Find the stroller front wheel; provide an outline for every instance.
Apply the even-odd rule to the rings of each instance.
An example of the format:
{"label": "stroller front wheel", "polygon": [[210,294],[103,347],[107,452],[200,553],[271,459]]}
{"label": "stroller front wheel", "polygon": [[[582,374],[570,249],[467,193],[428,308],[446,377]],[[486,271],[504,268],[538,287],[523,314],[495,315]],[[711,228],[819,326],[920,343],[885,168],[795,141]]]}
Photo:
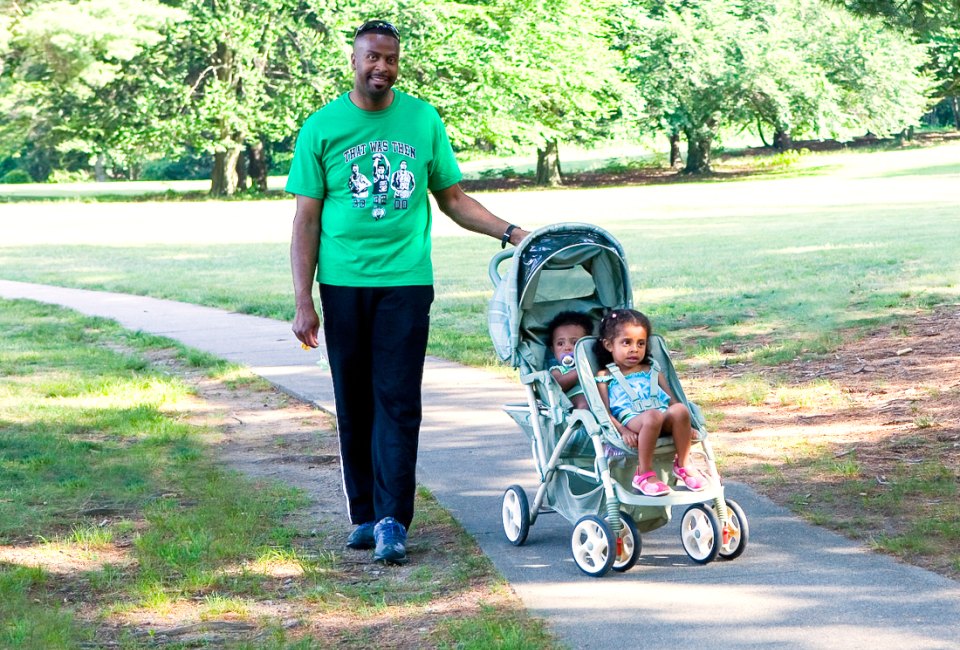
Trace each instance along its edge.
{"label": "stroller front wheel", "polygon": [[505,536],[510,543],[516,546],[523,545],[528,535],[530,527],[529,504],[525,491],[520,485],[512,485],[505,491],[502,501],[502,523]]}
{"label": "stroller front wheel", "polygon": [[606,521],[594,515],[588,515],[581,518],[575,526],[571,540],[571,548],[574,560],[580,570],[591,577],[601,577],[609,571],[617,558],[616,541],[610,528]]}
{"label": "stroller front wheel", "polygon": [[702,503],[692,505],[685,511],[681,520],[681,541],[685,551],[692,560],[699,564],[706,564],[713,561],[717,556],[720,550],[722,542],[719,519],[712,509]]}

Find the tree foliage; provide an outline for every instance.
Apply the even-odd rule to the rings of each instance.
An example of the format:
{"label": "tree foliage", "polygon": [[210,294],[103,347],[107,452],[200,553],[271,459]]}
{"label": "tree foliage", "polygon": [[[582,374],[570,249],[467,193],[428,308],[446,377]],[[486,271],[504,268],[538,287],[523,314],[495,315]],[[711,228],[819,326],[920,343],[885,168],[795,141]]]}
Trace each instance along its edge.
{"label": "tree foliage", "polygon": [[337,90],[339,75],[329,73],[344,66],[343,44],[327,17],[306,3],[281,0],[182,0],[178,5],[190,16],[171,33],[167,43],[168,74],[184,83],[185,106],[181,122],[184,139],[193,149],[213,154],[215,159],[211,191],[215,195],[235,193],[248,169],[242,163],[242,155],[247,151],[259,189],[265,189],[266,173],[263,150],[266,143],[284,139],[294,133],[302,117],[332,98]]}
{"label": "tree foliage", "polygon": [[835,0],[835,4],[843,6],[858,16],[876,16],[890,25],[905,31],[929,49],[928,69],[937,83],[936,98],[952,98],[956,126],[960,129],[960,108],[956,99],[960,92],[960,0]]}
{"label": "tree foliage", "polygon": [[559,148],[565,143],[591,143],[629,125],[638,133],[657,133],[687,140],[687,171],[709,171],[711,148],[723,132],[750,126],[785,148],[793,137],[896,132],[916,122],[930,97],[929,76],[935,77],[939,94],[957,94],[960,75],[960,2],[836,0],[832,5],[814,0],[603,0],[587,3],[561,0],[0,0],[0,175],[15,166],[42,180],[54,169],[94,169],[98,176],[136,176],[143,161],[191,152],[213,157],[212,192],[227,195],[245,187],[248,177],[256,189],[264,189],[271,155],[289,151],[298,126],[309,114],[353,84],[348,61],[353,28],[376,16],[395,22],[402,30],[400,87],[438,108],[457,149],[537,154],[541,182],[560,182]]}
{"label": "tree foliage", "polygon": [[[149,48],[163,40],[165,31],[184,15],[151,0],[61,0],[53,2],[35,2],[25,6],[15,5],[18,10],[14,15],[6,14],[7,40],[3,110],[7,118],[0,134],[0,144],[8,154],[27,145],[28,151],[45,152],[52,160],[54,151],[67,156],[74,153],[84,160],[112,152],[116,159],[133,152],[138,158],[158,142],[170,140],[137,123],[152,111],[143,93],[165,85],[164,79],[137,63]],[[44,161],[36,160],[35,176],[44,177],[47,170]]]}
{"label": "tree foliage", "polygon": [[742,73],[742,54],[738,45],[744,35],[744,23],[731,13],[723,0],[706,0],[699,2],[673,0],[662,3],[635,2],[625,7],[620,32],[620,48],[624,54],[626,75],[637,85],[639,95],[645,100],[645,121],[648,126],[670,134],[683,133],[688,146],[686,171],[695,173],[709,171],[711,146],[722,126],[738,122],[743,113],[745,77]]}
{"label": "tree foliage", "polygon": [[686,171],[694,173],[710,170],[710,149],[721,127],[756,123],[761,134],[766,125],[779,147],[788,146],[792,136],[835,136],[852,130],[888,134],[915,124],[926,108],[929,85],[918,69],[925,61],[925,49],[873,19],[857,19],[814,0],[762,0],[744,4],[713,0],[673,0],[665,2],[634,1],[624,9],[619,42],[625,61],[625,71],[646,102],[646,124],[669,134],[684,134],[688,147]]}

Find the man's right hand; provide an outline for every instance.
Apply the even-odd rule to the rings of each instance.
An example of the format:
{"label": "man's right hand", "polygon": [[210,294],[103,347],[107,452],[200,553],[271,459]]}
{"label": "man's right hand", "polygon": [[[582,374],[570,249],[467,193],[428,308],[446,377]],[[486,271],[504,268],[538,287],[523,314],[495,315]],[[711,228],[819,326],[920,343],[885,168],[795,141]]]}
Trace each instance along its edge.
{"label": "man's right hand", "polygon": [[297,208],[293,224],[290,253],[296,311],[292,329],[297,338],[305,345],[314,348],[319,346],[318,337],[320,320],[313,301],[314,282],[318,260],[322,201],[309,197],[297,195]]}
{"label": "man's right hand", "polygon": [[313,306],[309,306],[299,307],[298,305],[292,327],[295,336],[304,344],[312,348],[317,348],[319,345],[318,336],[320,324],[319,316],[316,310]]}

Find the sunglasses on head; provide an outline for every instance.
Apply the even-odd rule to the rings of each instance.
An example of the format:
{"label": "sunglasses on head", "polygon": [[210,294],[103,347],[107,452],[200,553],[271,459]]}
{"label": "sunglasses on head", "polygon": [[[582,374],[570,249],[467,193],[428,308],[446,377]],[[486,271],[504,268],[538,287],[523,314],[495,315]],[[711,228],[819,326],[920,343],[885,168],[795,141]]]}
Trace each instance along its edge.
{"label": "sunglasses on head", "polygon": [[372,20],[366,22],[356,29],[355,38],[364,34],[372,32],[383,33],[391,35],[399,41],[400,37],[399,31],[394,25],[389,22],[381,20]]}

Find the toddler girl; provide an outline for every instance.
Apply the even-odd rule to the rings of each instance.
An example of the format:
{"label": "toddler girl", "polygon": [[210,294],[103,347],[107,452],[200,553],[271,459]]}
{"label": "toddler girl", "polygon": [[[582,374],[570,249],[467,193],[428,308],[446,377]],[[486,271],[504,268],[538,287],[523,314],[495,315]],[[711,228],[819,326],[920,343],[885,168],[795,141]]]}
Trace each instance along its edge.
{"label": "toddler girl", "polygon": [[[677,451],[672,472],[691,491],[701,491],[705,486],[705,480],[686,466],[693,435],[689,410],[671,394],[666,381],[655,361],[650,358],[648,344],[653,329],[649,319],[640,312],[628,308],[611,311],[601,322],[596,354],[601,364],[612,362],[597,374],[599,392],[612,417],[614,425],[628,446],[638,449],[638,470],[632,482],[633,487],[645,496],[661,496],[670,493],[670,488],[658,479],[653,467],[653,454],[658,437],[664,432],[671,434]],[[658,380],[654,385],[652,381],[651,365],[657,370]]]}

